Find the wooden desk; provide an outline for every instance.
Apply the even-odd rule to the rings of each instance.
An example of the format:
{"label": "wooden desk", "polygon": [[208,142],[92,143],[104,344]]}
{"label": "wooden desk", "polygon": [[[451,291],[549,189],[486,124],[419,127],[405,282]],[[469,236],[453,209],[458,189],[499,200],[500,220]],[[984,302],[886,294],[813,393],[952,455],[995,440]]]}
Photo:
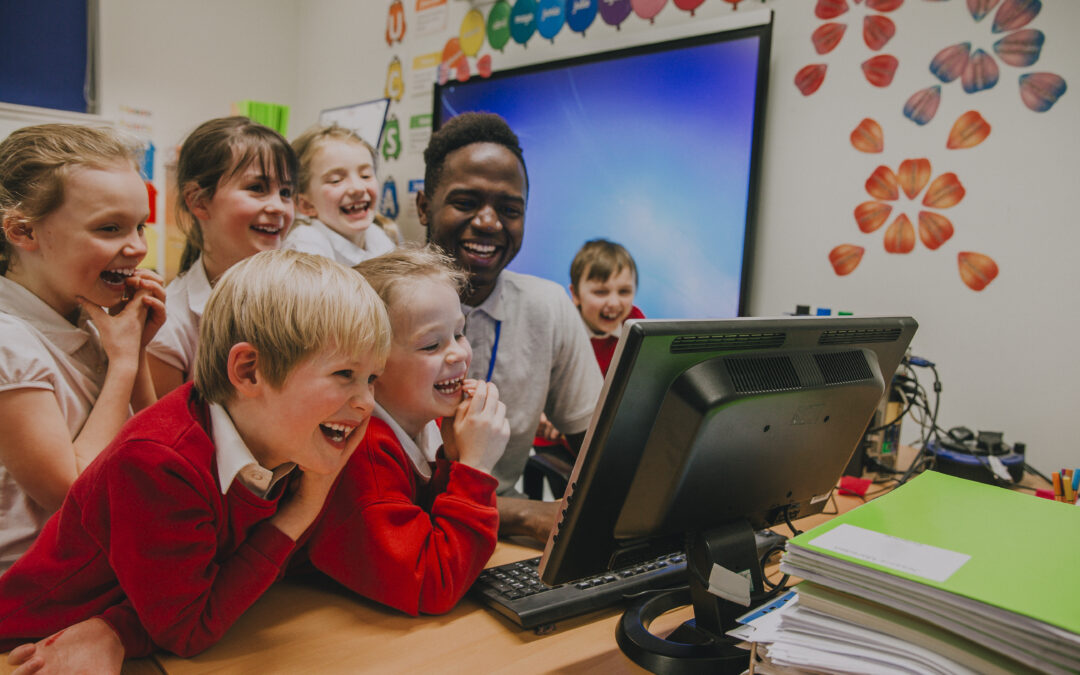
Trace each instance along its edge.
{"label": "wooden desk", "polygon": [[[450,614],[412,618],[351,593],[332,583],[312,584],[285,582],[275,585],[241,617],[218,644],[196,657],[184,660],[161,652],[152,658],[125,662],[124,674],[289,673],[426,672],[511,673],[645,673],[621,653],[615,641],[615,625],[624,608],[618,606],[559,623],[555,631],[543,636],[524,630],[467,597]],[[501,540],[489,565],[496,565],[538,555],[537,549]],[[658,618],[651,629],[663,635],[691,616],[688,607]],[[810,529],[836,515],[830,504],[824,513],[794,522],[800,530]],[[836,495],[837,510],[845,512],[864,502],[858,497]],[[1026,476],[1024,484],[1035,488],[1038,482]],[[0,673],[11,672],[7,665],[0,665]],[[776,530],[786,534],[786,526]]]}

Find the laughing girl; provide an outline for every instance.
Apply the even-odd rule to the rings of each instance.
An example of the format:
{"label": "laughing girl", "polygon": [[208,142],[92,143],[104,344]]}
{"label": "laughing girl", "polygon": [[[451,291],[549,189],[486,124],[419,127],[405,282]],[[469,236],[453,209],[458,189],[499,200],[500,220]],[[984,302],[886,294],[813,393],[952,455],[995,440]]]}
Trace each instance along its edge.
{"label": "laughing girl", "polygon": [[135,269],[147,252],[144,229],[149,212],[148,194],[136,167],[135,149],[108,130],[57,124],[21,128],[0,143],[0,422],[0,558],[0,571],[5,570],[32,544],[49,515],[58,508],[75,478],[106,446],[134,410],[139,410],[155,401],[144,350],[166,317],[161,278],[149,270]]}

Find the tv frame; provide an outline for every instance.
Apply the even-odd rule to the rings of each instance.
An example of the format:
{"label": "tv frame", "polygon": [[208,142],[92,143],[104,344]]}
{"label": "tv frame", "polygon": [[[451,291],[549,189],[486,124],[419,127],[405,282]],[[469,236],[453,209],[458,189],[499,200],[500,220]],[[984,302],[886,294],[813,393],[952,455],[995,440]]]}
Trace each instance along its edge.
{"label": "tv frame", "polygon": [[[754,13],[757,17],[741,17],[741,21],[706,33],[594,52],[497,71],[485,79],[475,74],[465,82],[451,81],[435,84],[433,100],[433,128],[438,130],[444,122],[443,93],[445,89],[479,84],[488,85],[504,79],[630,57],[673,51],[683,48],[755,37],[759,40],[756,64],[756,81],[754,87],[753,119],[747,172],[746,213],[742,231],[742,254],[735,316],[747,316],[749,309],[759,203],[763,138],[767,101],[773,18],[772,10]],[[564,286],[569,279],[569,259],[557,274],[538,274]],[[584,230],[589,233],[581,238],[581,242],[600,236],[622,243],[617,232]],[[647,316],[677,318],[663,312],[651,312],[645,308]],[[649,276],[648,269],[638,269],[642,279]],[[530,147],[523,147],[528,164]],[[711,315],[707,318],[728,318],[727,316]],[[513,261],[508,269],[515,270]]]}

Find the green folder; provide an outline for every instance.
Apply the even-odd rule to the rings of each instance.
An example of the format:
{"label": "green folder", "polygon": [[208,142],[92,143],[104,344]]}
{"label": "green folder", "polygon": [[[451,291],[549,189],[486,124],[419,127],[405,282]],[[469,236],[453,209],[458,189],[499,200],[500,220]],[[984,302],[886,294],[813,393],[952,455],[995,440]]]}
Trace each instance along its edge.
{"label": "green folder", "polygon": [[[895,490],[790,540],[789,549],[796,547],[952,593],[1042,622],[1080,635],[1080,508],[1027,494],[928,471]],[[813,543],[825,534],[847,525],[911,542],[971,557],[940,581],[894,567],[821,547]],[[860,534],[850,527],[843,532]]]}

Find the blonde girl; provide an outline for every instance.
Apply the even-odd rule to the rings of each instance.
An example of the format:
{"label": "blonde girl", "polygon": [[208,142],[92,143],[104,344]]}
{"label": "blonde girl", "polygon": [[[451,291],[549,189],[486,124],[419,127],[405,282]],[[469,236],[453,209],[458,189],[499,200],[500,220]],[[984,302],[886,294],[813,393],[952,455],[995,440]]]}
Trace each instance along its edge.
{"label": "blonde girl", "polygon": [[155,400],[143,351],[165,318],[163,281],[153,272],[136,268],[147,252],[144,229],[149,210],[147,191],[137,169],[135,148],[109,130],[72,125],[50,124],[18,129],[0,143],[0,385],[0,569],[5,570],[32,544],[48,516],[59,507],[74,479],[106,446],[134,410],[142,409]]}
{"label": "blonde girl", "polygon": [[401,242],[396,223],[376,213],[379,185],[376,174],[375,149],[352,131],[338,126],[317,126],[306,131],[292,142],[300,163],[297,204],[305,222],[292,230],[286,242],[286,248],[322,255],[348,266],[395,249]]}
{"label": "blonde girl", "polygon": [[166,288],[169,319],[147,350],[156,393],[161,396],[191,379],[202,313],[214,282],[232,265],[260,251],[278,249],[293,221],[295,180],[298,171],[296,157],[288,143],[276,131],[243,117],[236,116],[209,120],[194,130],[181,146],[177,164],[177,215],[187,239],[181,262],[181,274]]}

